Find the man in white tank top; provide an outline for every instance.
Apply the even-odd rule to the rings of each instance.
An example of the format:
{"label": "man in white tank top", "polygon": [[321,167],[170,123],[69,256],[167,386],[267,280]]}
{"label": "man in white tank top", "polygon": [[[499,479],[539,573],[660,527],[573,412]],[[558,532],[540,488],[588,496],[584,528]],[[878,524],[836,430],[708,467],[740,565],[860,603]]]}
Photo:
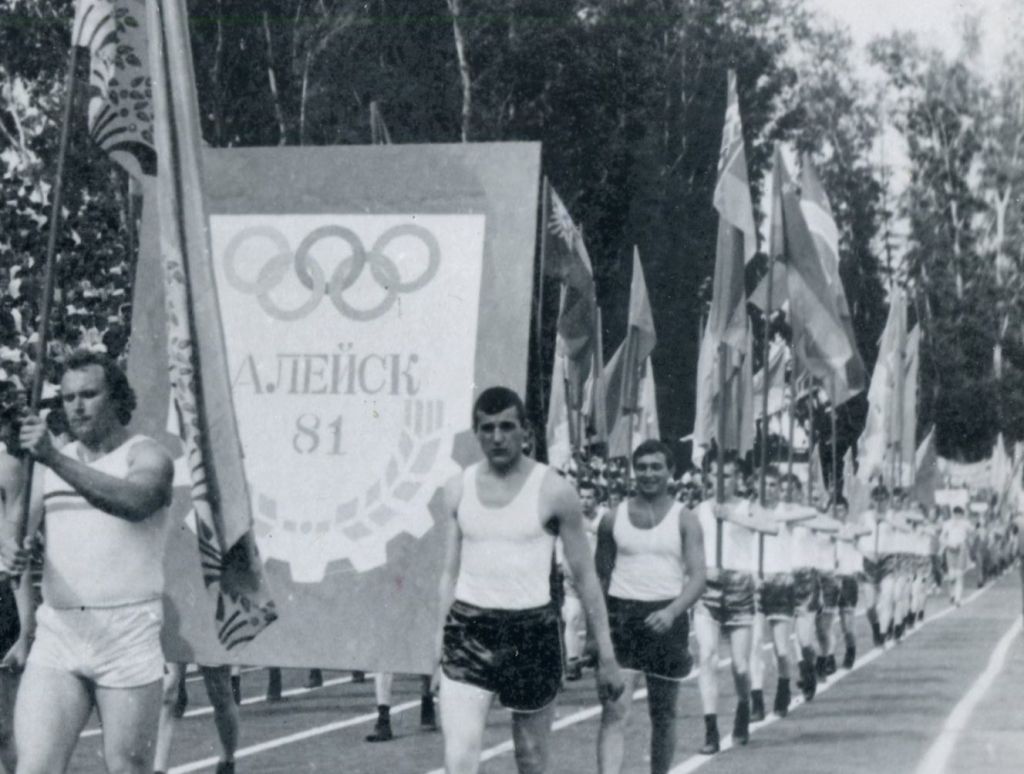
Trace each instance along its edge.
{"label": "man in white tank top", "polygon": [[130,434],[126,427],[136,401],[124,374],[104,356],[81,351],[68,359],[61,387],[63,405],[76,441],[58,451],[51,443],[44,420],[32,415],[24,419],[20,436],[21,447],[45,468],[44,493],[34,488],[31,535],[41,516],[46,520],[42,605],[35,616],[36,635],[18,695],[15,726],[20,774],[48,774],[65,771],[79,735],[95,704],[103,720],[104,754],[109,771],[150,772],[161,702],[164,659],[160,644],[166,509],[170,501],[173,473],[171,458],[155,441]]}
{"label": "man in white tank top", "polygon": [[[733,728],[733,743],[741,745],[748,743],[751,715],[749,661],[751,645],[751,632],[755,610],[755,592],[759,534],[776,534],[779,528],[752,515],[749,501],[737,497],[739,478],[735,461],[726,459],[722,471],[725,500],[719,504],[713,497],[698,504],[697,514],[703,533],[707,580],[706,588],[694,610],[694,624],[700,662],[698,680],[705,722],[705,743],[699,752],[710,755],[720,751],[720,738],[717,721],[719,643],[723,634],[729,640],[732,657],[731,669],[737,696],[737,704]],[[710,473],[714,481],[717,470]]]}
{"label": "man in white tank top", "polygon": [[605,696],[598,745],[599,773],[618,774],[623,768],[624,741],[635,683],[640,672],[646,675],[651,726],[651,774],[665,774],[671,766],[676,740],[676,716],[679,682],[689,672],[693,662],[688,651],[688,610],[697,602],[705,587],[704,541],[699,519],[666,491],[674,463],[670,447],[659,441],[649,440],[638,445],[632,457],[638,495],[629,498],[603,520],[598,531],[597,567],[608,592],[608,606],[616,657],[626,671],[626,690],[618,697]]}
{"label": "man in white tank top", "polygon": [[473,407],[473,427],[485,459],[449,481],[445,489],[445,510],[450,516],[446,555],[439,586],[441,615],[436,646],[440,667],[440,702],[447,774],[472,774],[477,771],[488,712],[495,696],[512,712],[517,765],[521,774],[540,774],[546,770],[554,702],[561,683],[562,658],[559,619],[550,593],[555,537],[561,537],[565,560],[572,573],[598,650],[598,694],[616,699],[623,691],[623,678],[615,660],[603,598],[584,531],[579,500],[571,485],[553,470],[522,455],[526,430],[525,409],[517,393],[504,387],[492,387],[481,393]]}
{"label": "man in white tank top", "polygon": [[[569,569],[564,567],[564,601],[562,607],[562,613],[564,624],[564,638],[566,665],[566,680],[573,681],[581,679],[586,631],[583,607],[575,581]],[[576,486],[581,502],[584,528],[592,554],[596,546],[598,525],[600,521],[597,511],[597,496],[596,485],[591,481],[583,480]]]}

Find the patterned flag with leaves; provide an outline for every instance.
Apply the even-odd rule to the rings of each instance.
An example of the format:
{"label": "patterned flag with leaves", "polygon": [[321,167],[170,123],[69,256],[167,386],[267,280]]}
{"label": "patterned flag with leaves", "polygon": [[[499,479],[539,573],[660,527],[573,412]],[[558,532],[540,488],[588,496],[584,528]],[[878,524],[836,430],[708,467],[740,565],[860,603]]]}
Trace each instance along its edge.
{"label": "patterned flag with leaves", "polygon": [[[177,497],[181,517],[190,506],[194,514],[204,583],[214,602],[218,640],[228,650],[252,639],[277,616],[263,585],[261,565],[255,551],[248,493],[241,466],[241,456],[212,287],[199,168],[199,137],[196,99],[184,3],[177,0],[78,0],[72,39],[89,53],[88,124],[91,138],[136,180],[144,192],[144,225],[133,307],[133,342],[129,359],[129,374],[148,383],[136,423],[181,454],[191,497]],[[150,341],[143,342],[135,333],[148,330]],[[150,393],[164,395],[164,401],[147,401]],[[159,311],[160,326],[150,325]]]}
{"label": "patterned flag with leaves", "polygon": [[87,50],[89,55],[88,126],[92,140],[137,180],[156,174],[156,157],[153,133],[153,99],[148,57],[144,0],[78,0],[72,36],[74,44]]}

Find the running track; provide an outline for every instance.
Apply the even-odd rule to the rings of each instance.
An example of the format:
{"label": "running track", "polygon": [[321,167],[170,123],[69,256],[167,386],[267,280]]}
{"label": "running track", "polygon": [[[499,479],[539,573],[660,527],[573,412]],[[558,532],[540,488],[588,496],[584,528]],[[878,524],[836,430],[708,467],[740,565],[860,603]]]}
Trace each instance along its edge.
{"label": "running track", "polygon": [[[981,591],[971,591],[960,609],[950,609],[944,597],[930,597],[925,624],[891,651],[872,650],[866,621],[858,619],[858,665],[851,673],[837,672],[812,703],[792,709],[789,718],[755,725],[750,745],[708,758],[694,754],[704,735],[695,677],[684,682],[680,706],[680,742],[672,774],[744,772],[910,772],[918,774],[949,772],[1018,772],[1024,759],[1024,718],[1020,697],[1024,680],[1024,639],[1021,635],[1021,586],[1016,568]],[[301,688],[306,672],[286,669],[284,678],[287,700],[279,704],[264,703],[265,672],[255,671],[243,674],[242,740],[237,767],[238,772],[383,772],[399,774],[432,774],[442,765],[441,734],[418,730],[418,680],[396,679],[392,722],[397,738],[388,745],[363,742],[376,717],[372,679],[353,685],[346,674],[325,673],[326,687],[308,692]],[[552,746],[552,774],[596,771],[595,751],[598,714],[590,673],[581,682],[570,683],[560,699]],[[201,681],[191,681],[189,715],[180,723],[172,751],[172,772],[212,772],[218,748]],[[508,712],[495,708],[486,731],[484,772],[514,774]],[[648,772],[645,756],[649,730],[644,703],[637,702],[627,743],[627,773]],[[70,770],[90,774],[103,772],[95,721],[81,738]],[[722,672],[719,725],[724,735],[731,727],[731,680]],[[770,705],[776,679],[769,669],[766,702]]]}

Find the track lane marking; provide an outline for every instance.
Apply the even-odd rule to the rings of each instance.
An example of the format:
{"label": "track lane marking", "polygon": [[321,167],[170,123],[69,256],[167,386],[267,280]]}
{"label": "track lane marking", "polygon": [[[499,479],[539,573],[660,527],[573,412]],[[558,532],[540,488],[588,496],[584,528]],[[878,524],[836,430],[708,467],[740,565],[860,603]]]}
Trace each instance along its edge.
{"label": "track lane marking", "polygon": [[944,723],[937,739],[929,749],[916,770],[916,774],[942,774],[946,771],[956,744],[967,725],[973,712],[990,688],[1004,666],[1010,649],[1014,641],[1021,633],[1024,626],[1024,619],[1018,616],[1011,627],[1002,637],[992,652],[986,667],[957,704]]}

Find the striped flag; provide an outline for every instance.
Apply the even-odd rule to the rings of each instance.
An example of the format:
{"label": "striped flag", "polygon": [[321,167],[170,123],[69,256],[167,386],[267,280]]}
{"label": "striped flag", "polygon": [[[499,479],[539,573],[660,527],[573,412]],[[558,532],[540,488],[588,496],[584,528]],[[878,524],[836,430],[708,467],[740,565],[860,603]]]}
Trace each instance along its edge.
{"label": "striped flag", "polygon": [[840,276],[839,233],[829,201],[809,156],[805,154],[803,158],[800,181],[801,197],[800,201],[801,209],[811,234],[833,295],[835,307],[849,344],[851,355],[844,368],[836,374],[835,384],[831,398],[835,405],[841,405],[864,390],[866,386],[866,369],[858,350],[853,327],[852,317]]}
{"label": "striped flag", "polygon": [[835,298],[801,209],[799,191],[791,179],[780,149],[776,146],[773,175],[773,197],[770,252],[772,259],[785,263],[789,304],[789,319],[793,334],[793,353],[798,366],[827,384],[845,374],[847,365],[854,353],[837,310]]}
{"label": "striped flag", "polygon": [[[148,206],[157,208],[159,256],[143,255],[143,259],[162,263],[168,361],[164,361],[191,479],[191,504],[195,514],[204,582],[216,600],[217,639],[229,650],[253,639],[278,616],[262,581],[262,572],[253,537],[250,497],[243,467],[214,282],[201,173],[201,137],[185,0],[152,0],[146,5],[154,104],[154,141],[160,170],[152,186]],[[164,371],[154,362],[150,375]]]}
{"label": "striped flag", "polygon": [[[731,69],[728,74],[727,106],[713,203],[719,217],[712,301],[699,354],[697,373],[697,393],[693,437],[693,459],[698,462],[718,433],[718,418],[721,412],[730,412],[727,396],[719,394],[719,364],[720,346],[725,344],[727,385],[735,379],[740,379],[745,356],[749,355],[744,274],[745,265],[756,252],[757,238],[749,187],[735,74]],[[717,440],[728,449],[737,449],[742,455],[748,450],[739,436]]]}
{"label": "striped flag", "polygon": [[887,321],[880,340],[879,351],[868,392],[868,413],[864,429],[858,443],[858,475],[861,481],[868,481],[875,475],[884,473],[885,462],[893,440],[894,408],[898,400],[896,374],[905,345],[907,318],[906,300],[901,288],[893,288]]}

